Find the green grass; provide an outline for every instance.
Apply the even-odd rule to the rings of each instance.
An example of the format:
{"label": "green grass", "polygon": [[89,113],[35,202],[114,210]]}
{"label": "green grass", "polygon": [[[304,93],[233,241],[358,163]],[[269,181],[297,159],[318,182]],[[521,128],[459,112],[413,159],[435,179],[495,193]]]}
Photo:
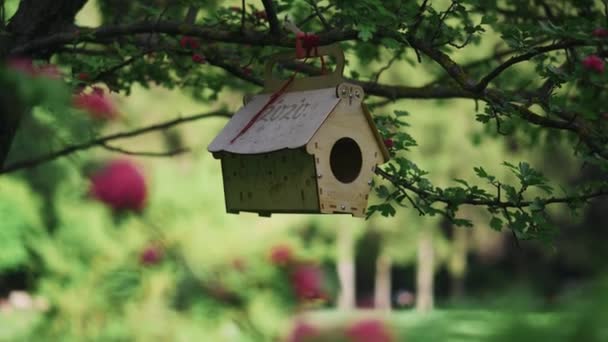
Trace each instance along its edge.
{"label": "green grass", "polygon": [[539,331],[552,328],[560,319],[560,315],[553,313],[536,313],[532,312],[516,314],[509,312],[504,312],[484,310],[472,310],[450,309],[448,310],[438,310],[425,314],[421,314],[413,310],[396,311],[389,314],[378,313],[370,310],[362,310],[344,313],[333,310],[318,311],[309,313],[305,316],[311,323],[326,327],[347,325],[351,322],[366,318],[375,318],[382,319],[388,322],[397,334],[399,341],[415,342],[420,341],[494,341],[498,338],[506,339],[510,329],[517,323],[522,323]]}
{"label": "green grass", "polygon": [[0,312],[0,341],[25,341],[27,335],[35,324],[40,320],[41,314],[37,312],[28,310],[24,310],[22,311]]}

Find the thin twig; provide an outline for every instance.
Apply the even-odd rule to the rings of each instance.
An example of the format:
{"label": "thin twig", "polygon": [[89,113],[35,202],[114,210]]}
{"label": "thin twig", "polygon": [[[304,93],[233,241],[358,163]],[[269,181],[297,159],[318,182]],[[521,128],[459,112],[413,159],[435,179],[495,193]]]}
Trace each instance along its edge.
{"label": "thin twig", "polygon": [[229,113],[224,108],[213,112],[187,116],[129,131],[116,133],[100,137],[83,143],[72,145],[51,153],[31,159],[24,160],[13,163],[0,170],[0,174],[4,174],[15,171],[38,166],[39,165],[77,152],[104,145],[111,141],[132,137],[160,130],[164,130],[177,125],[202,119],[214,117],[230,117]]}
{"label": "thin twig", "polygon": [[453,0],[447,10],[441,14],[439,20],[439,24],[434,32],[432,37],[431,38],[431,45],[439,35],[441,31],[447,17],[450,13],[455,5],[456,5],[456,1],[454,0]]}
{"label": "thin twig", "polygon": [[497,67],[479,81],[479,83],[474,87],[476,91],[481,91],[486,88],[491,81],[498,76],[504,71],[510,67],[518,63],[522,62],[527,61],[536,56],[549,52],[574,47],[581,44],[581,42],[573,40],[558,43],[535,48],[531,51],[527,53],[512,57]]}
{"label": "thin twig", "polygon": [[139,156],[150,157],[169,157],[174,156],[185,153],[191,150],[187,148],[180,148],[168,151],[160,152],[155,152],[133,151],[127,150],[119,147],[113,146],[107,143],[102,143],[101,146],[105,149],[110,151],[119,153],[127,155]]}
{"label": "thin twig", "polygon": [[314,12],[321,22],[323,26],[325,31],[329,31],[333,28],[331,26],[325,18],[316,3],[316,0],[307,0],[307,3],[312,7]]}
{"label": "thin twig", "polygon": [[265,10],[267,19],[269,23],[270,27],[270,31],[273,36],[280,37],[281,35],[281,27],[278,19],[276,10],[274,6],[273,0],[262,0]]}
{"label": "thin twig", "polygon": [[[306,17],[295,25],[301,27],[308,23],[310,21],[314,19],[317,15],[316,13],[312,13],[312,14]],[[319,13],[323,14],[334,6],[335,5],[331,4],[323,8],[319,8]]]}
{"label": "thin twig", "polygon": [[184,22],[188,24],[195,24],[196,18],[199,10],[198,7],[194,6],[189,6],[185,17]]}
{"label": "thin twig", "polygon": [[373,78],[373,83],[375,83],[377,84],[382,73],[389,69],[395,61],[397,61],[401,56],[401,52],[403,51],[398,51],[400,52],[395,53],[395,55],[391,58],[387,64],[378,70],[378,71]]}
{"label": "thin twig", "polygon": [[0,0],[0,29],[4,29],[6,23],[5,22],[5,0]]}
{"label": "thin twig", "polygon": [[98,81],[102,80],[106,77],[112,74],[122,68],[129,65],[130,64],[141,58],[147,54],[151,52],[150,51],[146,51],[146,52],[140,54],[136,56],[133,56],[122,62],[105,70],[102,71],[92,79],[92,83]]}
{"label": "thin twig", "polygon": [[243,0],[241,2],[241,31],[243,32],[245,31],[245,27],[246,9],[246,2],[247,1]]}
{"label": "thin twig", "polygon": [[410,28],[408,33],[414,36],[416,33],[420,24],[421,24],[422,20],[424,17],[424,13],[426,9],[428,1],[429,0],[424,0],[419,8],[415,21],[411,28]]}

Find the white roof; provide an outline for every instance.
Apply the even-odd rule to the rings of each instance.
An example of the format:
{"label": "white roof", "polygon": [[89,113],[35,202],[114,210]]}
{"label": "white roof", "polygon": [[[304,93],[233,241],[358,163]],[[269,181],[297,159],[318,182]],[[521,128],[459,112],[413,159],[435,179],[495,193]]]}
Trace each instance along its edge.
{"label": "white roof", "polygon": [[262,113],[251,127],[231,144],[231,142],[256,114],[269,100],[270,94],[264,94],[255,96],[233,116],[220,133],[207,148],[211,152],[218,152],[223,151],[241,154],[253,154],[270,152],[287,148],[292,149],[301,147],[307,144],[314,134],[327,118],[340,100],[336,94],[336,87],[329,88],[285,93]]}

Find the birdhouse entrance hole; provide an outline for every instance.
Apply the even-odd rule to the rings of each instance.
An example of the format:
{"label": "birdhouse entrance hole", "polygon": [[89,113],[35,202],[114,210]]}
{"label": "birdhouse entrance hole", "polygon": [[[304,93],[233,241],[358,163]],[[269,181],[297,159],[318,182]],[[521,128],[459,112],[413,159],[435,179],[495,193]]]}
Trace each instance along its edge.
{"label": "birdhouse entrance hole", "polygon": [[331,170],[336,179],[343,183],[350,183],[357,179],[362,167],[362,151],[354,139],[344,137],[338,140],[333,146],[330,153],[330,164]]}

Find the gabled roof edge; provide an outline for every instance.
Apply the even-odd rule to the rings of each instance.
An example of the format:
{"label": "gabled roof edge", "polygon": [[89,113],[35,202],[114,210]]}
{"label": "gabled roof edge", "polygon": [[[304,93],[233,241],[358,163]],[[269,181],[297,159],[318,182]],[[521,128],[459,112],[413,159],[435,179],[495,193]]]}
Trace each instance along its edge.
{"label": "gabled roof edge", "polygon": [[390,154],[385,144],[383,139],[378,130],[374,122],[370,112],[366,104],[362,102],[361,104],[363,111],[369,125],[372,129],[374,137],[381,151],[384,158],[384,164],[390,160]]}

